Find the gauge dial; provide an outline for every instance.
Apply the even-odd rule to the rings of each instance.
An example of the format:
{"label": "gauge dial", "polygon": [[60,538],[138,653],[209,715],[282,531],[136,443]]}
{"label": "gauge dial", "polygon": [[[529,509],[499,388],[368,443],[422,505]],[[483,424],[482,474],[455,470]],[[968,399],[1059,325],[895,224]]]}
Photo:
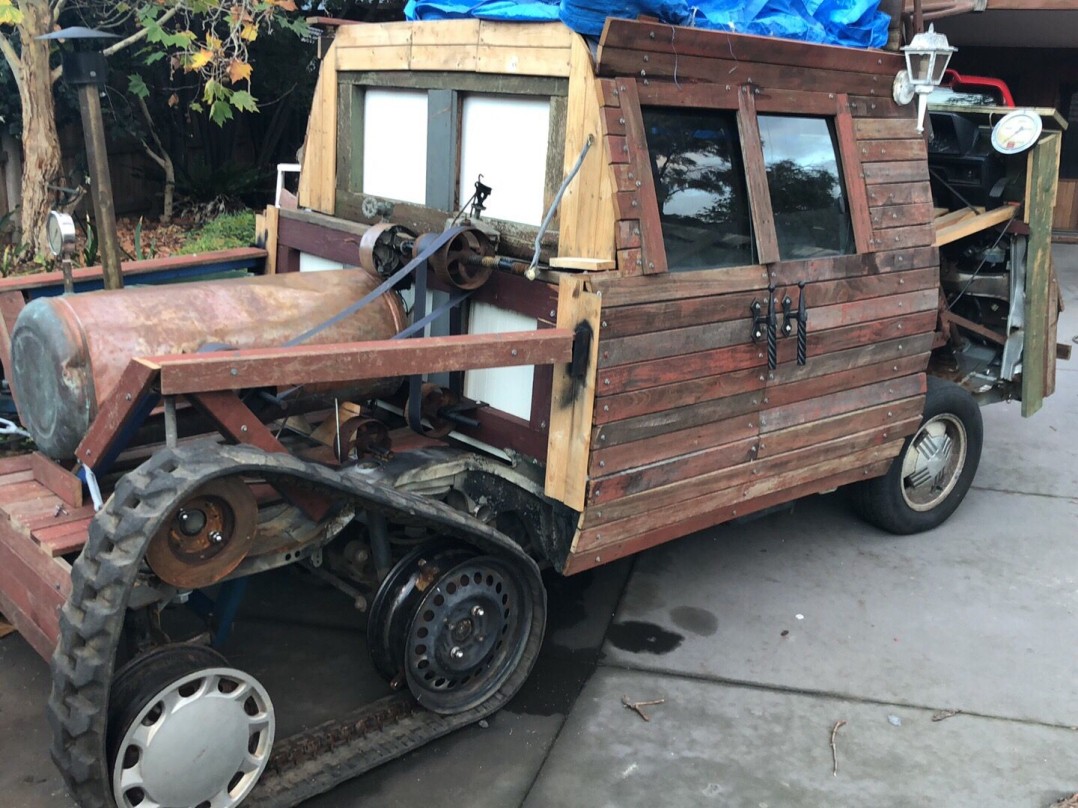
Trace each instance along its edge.
{"label": "gauge dial", "polygon": [[65,251],[74,245],[76,234],[75,227],[72,217],[67,214],[56,211],[51,211],[46,226],[46,236],[49,249],[55,257],[61,257]]}
{"label": "gauge dial", "polygon": [[1014,154],[1024,151],[1034,145],[1042,132],[1042,121],[1039,115],[1032,110],[1024,109],[1017,109],[1004,116],[994,127],[991,140],[993,147],[1002,154]]}

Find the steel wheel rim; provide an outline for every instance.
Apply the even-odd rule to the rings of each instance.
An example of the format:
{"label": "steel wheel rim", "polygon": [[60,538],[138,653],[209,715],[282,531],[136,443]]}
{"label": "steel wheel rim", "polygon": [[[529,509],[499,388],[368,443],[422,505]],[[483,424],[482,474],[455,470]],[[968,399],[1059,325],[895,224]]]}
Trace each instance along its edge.
{"label": "steel wheel rim", "polygon": [[150,698],[134,720],[125,728],[113,768],[113,789],[118,808],[172,808],[179,805],[197,808],[229,808],[240,804],[253,789],[269,760],[275,729],[275,715],[268,694],[258,681],[244,672],[229,667],[199,670],[169,683]]}
{"label": "steel wheel rim", "polygon": [[412,621],[405,650],[405,672],[410,689],[420,703],[435,712],[452,713],[469,709],[485,701],[501,687],[517,667],[530,633],[533,606],[523,580],[511,567],[498,559],[487,556],[462,562],[443,575],[419,604]]}
{"label": "steel wheel rim", "polygon": [[901,482],[903,500],[914,511],[925,512],[939,506],[951,493],[957,484],[965,465],[968,443],[965,427],[959,418],[948,412],[933,417],[923,424],[911,440],[903,457]]}

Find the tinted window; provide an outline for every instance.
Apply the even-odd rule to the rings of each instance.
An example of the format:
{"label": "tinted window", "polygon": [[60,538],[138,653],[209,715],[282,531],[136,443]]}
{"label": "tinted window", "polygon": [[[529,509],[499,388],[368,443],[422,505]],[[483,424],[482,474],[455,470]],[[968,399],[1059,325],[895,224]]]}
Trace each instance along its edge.
{"label": "tinted window", "polygon": [[851,223],[836,155],[837,151],[830,125],[825,119],[767,115],[759,115],[758,120],[780,254],[783,259],[799,259],[854,252]]}
{"label": "tinted window", "polygon": [[755,261],[748,202],[735,115],[728,112],[666,108],[644,108],[643,115],[669,270],[679,270],[746,265]]}

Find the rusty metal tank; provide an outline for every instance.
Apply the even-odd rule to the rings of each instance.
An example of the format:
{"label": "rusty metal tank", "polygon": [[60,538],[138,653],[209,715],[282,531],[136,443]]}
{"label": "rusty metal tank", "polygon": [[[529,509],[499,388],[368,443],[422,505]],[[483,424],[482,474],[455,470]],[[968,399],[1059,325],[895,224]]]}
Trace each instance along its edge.
{"label": "rusty metal tank", "polygon": [[[130,287],[122,290],[36,299],[21,312],[12,334],[12,380],[20,417],[40,450],[56,459],[70,458],[132,357],[199,352],[215,345],[239,349],[278,346],[320,324],[376,288],[381,279],[364,269],[350,269],[156,286]],[[399,297],[393,292],[382,295],[352,315],[311,337],[304,345],[388,339],[405,327],[405,314]],[[389,395],[399,386],[399,378],[353,384],[336,394],[359,400]]]}

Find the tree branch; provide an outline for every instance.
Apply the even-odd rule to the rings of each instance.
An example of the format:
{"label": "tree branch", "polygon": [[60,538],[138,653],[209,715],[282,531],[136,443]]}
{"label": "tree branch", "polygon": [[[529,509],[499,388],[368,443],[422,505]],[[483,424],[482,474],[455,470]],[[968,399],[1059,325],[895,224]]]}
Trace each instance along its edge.
{"label": "tree branch", "polygon": [[[103,51],[106,56],[110,56],[144,39],[148,34],[148,29],[144,27],[130,36],[110,46]],[[159,24],[167,22],[181,10],[182,4],[176,4],[162,15],[157,21]]]}
{"label": "tree branch", "polygon": [[23,75],[23,68],[21,60],[14,48],[6,36],[0,34],[0,53],[2,53],[10,69],[21,96],[24,92]]}
{"label": "tree branch", "polygon": [[[161,155],[167,156],[167,152],[164,147],[156,131],[153,119],[143,97],[137,96],[137,101],[141,112],[147,124],[149,132],[157,148]],[[144,138],[140,138],[140,142],[147,153],[163,170],[166,164],[165,158],[154,152]]]}
{"label": "tree branch", "polygon": [[55,0],[51,12],[52,20],[54,23],[58,21],[60,15],[66,5],[66,0]]}

